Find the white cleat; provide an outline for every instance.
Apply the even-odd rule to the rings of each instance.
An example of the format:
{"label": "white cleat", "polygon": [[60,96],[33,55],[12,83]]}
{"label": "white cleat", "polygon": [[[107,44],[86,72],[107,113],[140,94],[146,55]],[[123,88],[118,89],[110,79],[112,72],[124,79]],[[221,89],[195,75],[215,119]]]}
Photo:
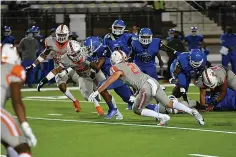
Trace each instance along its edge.
{"label": "white cleat", "polygon": [[162,126],[166,125],[169,120],[170,120],[170,116],[166,114],[163,114],[163,116],[159,118],[160,122],[160,123],[156,125],[161,126]]}
{"label": "white cleat", "polygon": [[191,113],[194,118],[198,121],[200,125],[204,125],[205,124],[204,119],[200,113],[195,109],[194,110],[193,108]]}
{"label": "white cleat", "polygon": [[123,120],[123,116],[119,111],[117,108],[116,120]]}

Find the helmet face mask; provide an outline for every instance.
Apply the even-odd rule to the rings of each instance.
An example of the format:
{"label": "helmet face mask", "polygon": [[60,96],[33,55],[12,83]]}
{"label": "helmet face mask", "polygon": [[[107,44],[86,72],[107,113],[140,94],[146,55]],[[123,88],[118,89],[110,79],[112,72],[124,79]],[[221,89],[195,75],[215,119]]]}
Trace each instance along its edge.
{"label": "helmet face mask", "polygon": [[123,34],[126,27],[125,23],[123,22],[125,21],[119,20],[115,20],[113,24],[112,25],[112,34],[118,35],[122,35]]}
{"label": "helmet face mask", "polygon": [[87,49],[90,56],[92,56],[102,45],[101,39],[100,38],[95,36],[90,36],[92,37],[89,37],[85,40],[84,45]]}
{"label": "helmet face mask", "polygon": [[150,29],[148,28],[142,28],[139,33],[139,42],[144,45],[147,45],[151,43],[152,41],[152,37],[153,35]]}
{"label": "helmet face mask", "polygon": [[56,30],[56,40],[60,43],[64,43],[68,41],[69,37],[69,29],[66,25],[62,24],[58,26]]}
{"label": "helmet face mask", "polygon": [[202,52],[198,49],[192,49],[189,56],[189,63],[193,68],[197,68],[204,65],[202,64],[205,63],[204,60],[203,52]]}

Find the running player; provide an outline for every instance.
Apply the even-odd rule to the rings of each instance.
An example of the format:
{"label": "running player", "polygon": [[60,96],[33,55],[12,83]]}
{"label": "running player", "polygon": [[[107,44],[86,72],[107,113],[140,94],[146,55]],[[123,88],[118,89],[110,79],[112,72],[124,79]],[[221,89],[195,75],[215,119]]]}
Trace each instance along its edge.
{"label": "running player", "polygon": [[[33,64],[26,68],[26,70],[31,70],[37,66],[40,63],[46,59],[52,57],[54,61],[56,66],[60,64],[61,60],[61,56],[66,53],[74,53],[73,49],[72,48],[72,40],[68,40],[69,34],[69,29],[66,25],[62,24],[57,27],[56,32],[56,39],[54,38],[46,38],[45,41],[45,49],[35,61]],[[73,69],[69,74],[64,76],[65,77],[59,77],[57,74],[56,78],[55,76],[57,85],[62,93],[67,96],[67,97],[73,101],[73,105],[75,109],[76,112],[80,112],[80,107],[79,102],[71,93],[67,87],[66,83],[69,78],[70,78],[75,82],[78,84],[78,80],[79,76],[77,74]],[[50,72],[48,76],[48,77],[53,78],[54,74]]]}

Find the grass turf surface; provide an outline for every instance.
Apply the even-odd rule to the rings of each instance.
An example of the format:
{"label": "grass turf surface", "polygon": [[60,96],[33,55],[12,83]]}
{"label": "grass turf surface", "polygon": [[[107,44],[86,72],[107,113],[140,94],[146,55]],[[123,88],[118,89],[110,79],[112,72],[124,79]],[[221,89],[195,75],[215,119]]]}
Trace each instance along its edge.
{"label": "grass turf surface", "polygon": [[[126,106],[119,97],[112,92],[115,97],[119,109],[124,116],[124,120],[118,121],[114,119],[110,120],[106,120],[95,113],[95,109],[93,103],[81,102],[82,111],[79,113],[74,112],[72,102],[67,99],[51,99],[41,98],[33,99],[28,97],[37,96],[45,97],[56,96],[64,96],[57,90],[53,91],[33,92],[23,92],[24,102],[26,106],[28,117],[39,118],[44,119],[28,119],[38,140],[38,145],[32,151],[34,157],[98,157],[158,157],[187,157],[191,154],[202,154],[223,157],[236,157],[236,112],[219,112],[203,113],[206,122],[206,126],[201,126],[190,116],[186,114],[171,115],[171,119],[168,124],[168,127],[179,127],[177,128],[163,128],[153,127],[157,124],[153,118],[137,116],[131,111],[125,111]],[[198,89],[191,87],[189,94],[191,98],[198,99]],[[79,91],[71,91],[76,98],[82,101],[84,100]],[[194,128],[200,130],[179,130],[182,128]],[[7,108],[12,112],[10,101],[7,102]],[[218,130],[232,132],[231,134],[224,132],[214,132],[214,130]],[[101,104],[106,112],[107,108],[105,104]],[[171,88],[167,88],[167,93],[171,92]],[[206,133],[201,130],[211,130]],[[62,114],[52,116],[48,114]]]}

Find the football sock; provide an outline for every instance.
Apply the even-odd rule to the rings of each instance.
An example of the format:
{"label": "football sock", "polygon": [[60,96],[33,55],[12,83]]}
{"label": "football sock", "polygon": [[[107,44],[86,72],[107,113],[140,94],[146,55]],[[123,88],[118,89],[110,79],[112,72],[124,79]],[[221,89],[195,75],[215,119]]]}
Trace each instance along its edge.
{"label": "football sock", "polygon": [[95,97],[93,101],[95,106],[95,107],[100,106],[96,98]]}
{"label": "football sock", "polygon": [[187,113],[191,114],[191,112],[192,110],[188,107],[181,103],[177,101],[173,101],[173,108],[178,109],[176,110],[181,110]]}
{"label": "football sock", "polygon": [[164,114],[158,113],[149,109],[144,109],[141,111],[141,115],[144,116],[152,117],[157,118],[158,118],[158,119],[162,117]]}
{"label": "football sock", "polygon": [[112,101],[108,102],[107,104],[109,108],[109,110],[114,110],[115,109],[113,104]]}
{"label": "football sock", "polygon": [[20,157],[33,157],[29,154],[27,153],[23,153],[18,156]]}
{"label": "football sock", "polygon": [[112,97],[112,103],[115,109],[116,108],[117,108],[116,102],[113,96]]}
{"label": "football sock", "polygon": [[76,102],[76,100],[71,93],[67,87],[65,94],[64,92],[64,94],[70,99],[74,102],[75,100]]}

